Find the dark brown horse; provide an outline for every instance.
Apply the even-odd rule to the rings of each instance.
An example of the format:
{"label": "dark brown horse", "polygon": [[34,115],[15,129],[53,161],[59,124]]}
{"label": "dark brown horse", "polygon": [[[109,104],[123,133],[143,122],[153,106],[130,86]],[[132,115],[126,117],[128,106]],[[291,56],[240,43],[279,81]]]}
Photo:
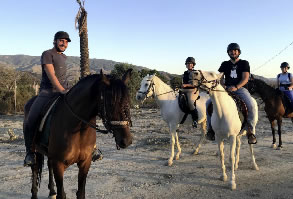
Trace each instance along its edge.
{"label": "dark brown horse", "polygon": [[[130,132],[129,125],[131,122],[130,116],[129,95],[128,90],[125,84],[129,80],[132,70],[128,70],[124,75],[122,80],[107,76],[102,73],[88,76],[79,81],[68,93],[60,97],[53,111],[50,124],[50,132],[47,156],[48,157],[49,183],[48,187],[50,191],[49,196],[55,196],[53,174],[57,188],[57,199],[66,199],[63,183],[63,178],[66,167],[67,168],[76,162],[79,169],[78,176],[78,190],[76,194],[78,199],[85,199],[85,188],[87,175],[91,164],[91,154],[96,141],[96,115],[101,118],[106,129],[113,134],[118,149],[128,147],[132,142],[132,136]],[[44,154],[36,153],[37,164],[31,167],[32,171],[32,188],[31,190],[33,199],[37,198],[38,185],[40,185],[42,168],[44,161]],[[25,121],[30,107],[34,99],[30,99],[25,108]]]}
{"label": "dark brown horse", "polygon": [[280,148],[282,147],[281,130],[282,122],[282,118],[291,118],[291,119],[293,123],[293,112],[286,110],[286,106],[283,104],[286,104],[284,100],[285,100],[280,90],[274,88],[266,83],[262,80],[258,79],[255,79],[252,74],[251,77],[247,85],[248,85],[248,89],[251,94],[257,93],[261,98],[265,104],[265,105],[264,109],[270,122],[273,138],[272,148],[276,148],[275,127],[275,120],[277,121],[278,129],[279,140],[279,144],[278,147]]}

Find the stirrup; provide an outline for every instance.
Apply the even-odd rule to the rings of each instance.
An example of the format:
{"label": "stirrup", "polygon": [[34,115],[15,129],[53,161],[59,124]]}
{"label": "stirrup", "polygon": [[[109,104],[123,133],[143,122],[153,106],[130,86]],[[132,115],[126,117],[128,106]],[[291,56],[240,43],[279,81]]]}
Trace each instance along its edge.
{"label": "stirrup", "polygon": [[192,124],[193,128],[197,128],[198,123],[196,122],[198,121],[193,121],[193,122]]}
{"label": "stirrup", "polygon": [[98,149],[95,148],[92,153],[92,161],[94,162],[98,160],[102,160],[103,158],[102,152]]}

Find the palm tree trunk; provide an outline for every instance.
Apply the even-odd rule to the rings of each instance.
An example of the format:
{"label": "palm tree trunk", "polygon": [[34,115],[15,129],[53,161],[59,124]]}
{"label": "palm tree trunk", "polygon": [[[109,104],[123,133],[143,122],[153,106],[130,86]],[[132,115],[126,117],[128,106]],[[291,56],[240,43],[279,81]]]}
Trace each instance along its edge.
{"label": "palm tree trunk", "polygon": [[84,0],[83,2],[83,6],[80,1],[81,0],[77,0],[77,4],[78,2],[80,6],[80,8],[76,17],[75,24],[78,23],[78,25],[77,29],[79,29],[80,45],[80,57],[81,55],[80,62],[80,66],[81,78],[85,77],[90,74],[89,59],[88,39],[87,22],[87,13],[84,7]]}

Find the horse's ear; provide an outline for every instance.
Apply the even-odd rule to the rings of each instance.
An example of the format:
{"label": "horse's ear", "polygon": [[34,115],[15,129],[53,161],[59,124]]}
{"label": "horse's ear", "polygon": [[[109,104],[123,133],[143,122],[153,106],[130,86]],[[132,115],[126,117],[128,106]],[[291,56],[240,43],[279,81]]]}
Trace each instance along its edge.
{"label": "horse's ear", "polygon": [[216,79],[221,79],[223,77],[224,73],[221,73],[217,74],[217,76],[218,78]]}
{"label": "horse's ear", "polygon": [[133,69],[128,69],[126,73],[123,75],[122,80],[125,84],[127,84],[131,77],[131,74]]}
{"label": "horse's ear", "polygon": [[102,83],[103,81],[106,85],[110,85],[110,81],[109,80],[106,76],[106,74],[105,76],[103,72],[101,68],[100,73],[101,77],[102,75]]}

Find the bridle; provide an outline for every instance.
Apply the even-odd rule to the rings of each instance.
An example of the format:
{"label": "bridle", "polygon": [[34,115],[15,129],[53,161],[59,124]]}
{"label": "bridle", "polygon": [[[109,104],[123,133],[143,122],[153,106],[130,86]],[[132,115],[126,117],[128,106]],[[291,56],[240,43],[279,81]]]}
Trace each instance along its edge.
{"label": "bridle", "polygon": [[[113,133],[114,134],[113,130],[115,129],[124,128],[130,126],[131,122],[131,120],[129,121],[116,121],[108,120],[104,114],[102,114],[98,115],[102,118],[102,121],[104,125],[107,130],[103,130],[99,128],[99,126],[88,121],[87,121],[81,117],[77,114],[75,112],[69,104],[67,100],[67,94],[69,93],[67,93],[63,95],[63,100],[66,107],[72,115],[78,119],[79,120],[86,124],[90,127],[94,129],[98,132],[100,132],[104,134],[106,134],[109,132]],[[99,104],[105,112],[106,113],[107,109],[106,111],[105,103],[102,101],[106,100],[103,96],[102,94],[101,96],[101,101]]]}
{"label": "bridle", "polygon": [[[219,90],[214,89],[220,84],[220,80],[218,79],[211,80],[207,80],[204,76],[201,70],[196,70],[201,74],[201,78],[200,80],[196,80],[198,81],[198,84],[197,88],[199,88],[208,92],[212,91],[225,92],[227,91]],[[210,83],[213,85],[210,87],[206,86],[206,83]]]}
{"label": "bridle", "polygon": [[[149,98],[151,96],[148,96],[148,94],[150,91],[151,90],[152,90],[154,94],[155,87],[154,89],[155,84],[152,78],[150,81],[150,79],[145,81],[149,82],[149,81],[151,82],[148,88],[145,92],[141,91],[138,91],[138,93],[145,95],[145,99]],[[175,91],[172,90],[170,91],[158,94],[155,96],[159,96],[173,92]]]}

